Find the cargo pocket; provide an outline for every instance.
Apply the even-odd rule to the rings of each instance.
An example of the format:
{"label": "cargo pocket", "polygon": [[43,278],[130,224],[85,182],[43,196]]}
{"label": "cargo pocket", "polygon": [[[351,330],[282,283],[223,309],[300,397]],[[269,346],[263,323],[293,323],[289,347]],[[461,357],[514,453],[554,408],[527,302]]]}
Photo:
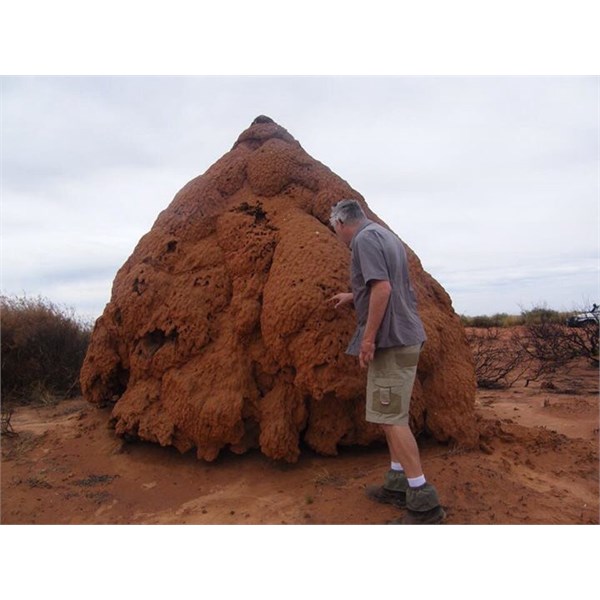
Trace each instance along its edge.
{"label": "cargo pocket", "polygon": [[374,380],[374,386],[372,400],[372,410],[384,414],[400,414],[402,407],[402,387],[398,385],[398,380],[382,379],[378,378]]}

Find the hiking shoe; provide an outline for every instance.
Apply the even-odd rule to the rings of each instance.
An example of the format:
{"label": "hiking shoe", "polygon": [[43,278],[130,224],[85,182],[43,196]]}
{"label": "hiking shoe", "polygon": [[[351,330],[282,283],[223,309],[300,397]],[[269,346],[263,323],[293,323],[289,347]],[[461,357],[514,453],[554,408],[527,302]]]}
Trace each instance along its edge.
{"label": "hiking shoe", "polygon": [[406,499],[407,513],[404,517],[388,522],[390,524],[436,524],[441,523],[447,515],[441,506],[437,492],[434,486],[428,483],[426,483],[416,488],[408,488],[406,495]]}
{"label": "hiking shoe", "polygon": [[424,484],[415,488],[409,488],[407,491],[407,508],[413,512],[427,512],[439,506],[440,503],[437,491],[434,486],[427,482]]}
{"label": "hiking shoe", "polygon": [[446,519],[446,513],[440,505],[427,511],[420,512],[408,510],[406,515],[387,522],[387,524],[418,525],[440,524]]}
{"label": "hiking shoe", "polygon": [[385,504],[390,504],[400,508],[406,507],[406,492],[389,490],[382,486],[368,486],[365,492],[368,498],[374,501]]}

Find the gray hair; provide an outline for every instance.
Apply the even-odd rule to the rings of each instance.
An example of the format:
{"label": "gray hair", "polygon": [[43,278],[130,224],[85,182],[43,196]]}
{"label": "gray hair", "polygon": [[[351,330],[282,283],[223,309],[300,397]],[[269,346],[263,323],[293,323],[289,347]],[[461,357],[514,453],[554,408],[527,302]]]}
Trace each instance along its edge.
{"label": "gray hair", "polygon": [[332,227],[335,227],[335,223],[338,222],[343,224],[359,222],[367,218],[358,202],[353,199],[345,199],[340,201],[334,206],[332,208],[330,216],[330,223]]}

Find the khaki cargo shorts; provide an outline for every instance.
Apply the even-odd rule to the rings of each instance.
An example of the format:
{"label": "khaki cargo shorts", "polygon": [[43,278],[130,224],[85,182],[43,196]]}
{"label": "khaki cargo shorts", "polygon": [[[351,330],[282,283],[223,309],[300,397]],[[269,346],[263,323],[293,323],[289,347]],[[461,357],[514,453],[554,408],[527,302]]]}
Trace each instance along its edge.
{"label": "khaki cargo shorts", "polygon": [[410,346],[376,349],[375,355],[368,368],[366,398],[366,420],[373,423],[397,425],[408,425],[410,401],[416,374],[418,362],[422,344]]}

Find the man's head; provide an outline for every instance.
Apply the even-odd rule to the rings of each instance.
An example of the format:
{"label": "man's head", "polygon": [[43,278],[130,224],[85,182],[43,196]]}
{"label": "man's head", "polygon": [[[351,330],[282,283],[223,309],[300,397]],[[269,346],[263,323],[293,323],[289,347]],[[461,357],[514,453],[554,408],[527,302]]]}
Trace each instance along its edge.
{"label": "man's head", "polygon": [[341,201],[331,208],[330,223],[339,239],[349,245],[358,227],[366,218],[366,216],[358,202],[352,199],[346,199]]}

